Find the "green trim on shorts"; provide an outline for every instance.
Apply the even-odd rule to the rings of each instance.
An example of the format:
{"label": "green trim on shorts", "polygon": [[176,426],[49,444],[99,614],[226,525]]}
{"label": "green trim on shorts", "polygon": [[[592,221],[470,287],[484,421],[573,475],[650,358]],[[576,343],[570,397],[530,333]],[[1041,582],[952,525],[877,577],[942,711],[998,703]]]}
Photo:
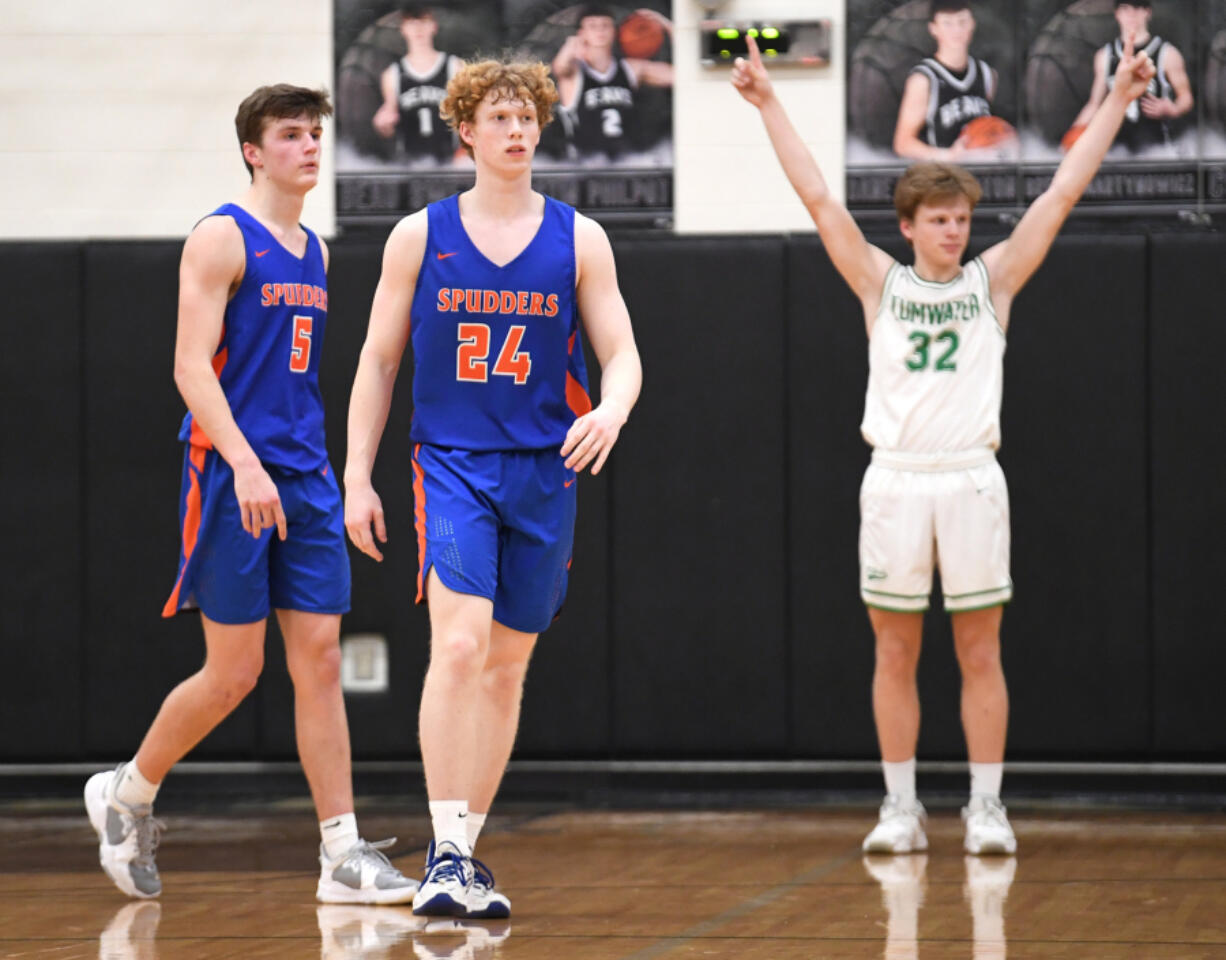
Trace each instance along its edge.
{"label": "green trim on shorts", "polygon": [[904,595],[874,590],[862,586],[860,591],[878,596],[891,597],[897,599],[915,600],[920,599],[927,599],[932,595],[929,593],[918,595]]}
{"label": "green trim on shorts", "polygon": [[1004,586],[978,591],[955,595],[944,594],[945,600],[956,600],[961,599],[1009,590],[1013,590],[1013,585],[1011,582]]}
{"label": "green trim on shorts", "polygon": [[993,603],[985,604],[981,606],[953,609],[946,608],[946,612],[951,614],[956,613],[974,612],[989,609],[996,607],[1002,607],[1010,602],[1013,597],[1009,597],[997,601]]}
{"label": "green trim on shorts", "polygon": [[923,613],[930,609],[928,605],[918,609],[906,609],[894,607],[889,607],[879,604],[870,602],[862,597],[862,601],[867,607],[888,612],[907,613]]}

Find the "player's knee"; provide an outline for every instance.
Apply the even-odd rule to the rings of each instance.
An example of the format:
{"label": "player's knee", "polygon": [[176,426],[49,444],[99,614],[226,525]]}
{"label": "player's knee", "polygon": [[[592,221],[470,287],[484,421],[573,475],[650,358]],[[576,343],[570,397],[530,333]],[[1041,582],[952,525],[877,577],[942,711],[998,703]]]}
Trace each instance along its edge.
{"label": "player's knee", "polygon": [[958,660],[963,675],[974,677],[993,674],[1001,670],[1000,647],[994,637],[980,637],[958,645]]}
{"label": "player's knee", "polygon": [[205,668],[212,681],[211,686],[214,696],[226,710],[231,710],[253,691],[257,683],[263,667],[263,656],[259,654],[227,661],[223,664],[215,664]]}
{"label": "player's knee", "polygon": [[432,638],[430,670],[435,671],[442,671],[448,675],[470,677],[481,673],[487,646],[475,632],[464,630],[451,630]]}
{"label": "player's knee", "polygon": [[884,632],[878,635],[876,643],[876,668],[878,672],[893,676],[904,677],[913,676],[918,666],[919,651],[916,646],[900,635],[890,632]]}
{"label": "player's knee", "polygon": [[341,666],[341,653],[339,644],[335,637],[329,637],[302,650],[289,661],[289,670],[295,686],[306,684],[315,687],[334,686],[340,684]]}
{"label": "player's knee", "polygon": [[485,694],[496,702],[515,703],[521,698],[528,662],[524,661],[504,662],[492,667],[487,667],[482,674],[482,684]]}

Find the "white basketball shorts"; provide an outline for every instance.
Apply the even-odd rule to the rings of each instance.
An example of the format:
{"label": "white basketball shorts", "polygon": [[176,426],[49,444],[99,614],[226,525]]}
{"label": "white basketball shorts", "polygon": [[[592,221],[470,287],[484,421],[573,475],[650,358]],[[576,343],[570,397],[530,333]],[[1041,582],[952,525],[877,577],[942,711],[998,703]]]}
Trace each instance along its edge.
{"label": "white basketball shorts", "polygon": [[861,519],[859,550],[862,600],[869,606],[901,612],[919,612],[928,609],[934,565],[939,566],[946,610],[952,612],[980,609],[1005,603],[1011,599],[1009,506],[1006,481],[991,449],[929,457],[875,451],[862,483],[860,495]]}

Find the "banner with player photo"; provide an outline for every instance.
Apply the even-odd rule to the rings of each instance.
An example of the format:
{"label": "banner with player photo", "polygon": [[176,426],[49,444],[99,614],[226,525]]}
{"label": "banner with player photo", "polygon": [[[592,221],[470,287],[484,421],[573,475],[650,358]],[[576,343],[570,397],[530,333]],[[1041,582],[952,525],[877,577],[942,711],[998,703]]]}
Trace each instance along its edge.
{"label": "banner with player photo", "polygon": [[1177,212],[1196,221],[1226,198],[1226,0],[1024,0],[848,0],[848,119],[847,190],[849,206],[862,213],[891,213],[893,183],[907,164],[923,158],[949,159],[973,170],[984,185],[983,210],[1003,213],[1023,209],[1048,186],[1058,164],[1109,91],[1124,37],[1131,32],[1159,69],[1149,93],[1132,106],[1112,149],[1078,208],[1085,212],[1135,214]]}
{"label": "banner with player photo", "polygon": [[393,0],[335,0],[337,167],[337,221],[343,227],[383,227],[437,199],[468,188],[474,179],[472,162],[438,112],[448,81],[463,60],[510,55],[549,64],[560,95],[553,123],[544,130],[534,166],[534,186],[604,222],[642,226],[672,223],[672,24],[668,16],[671,0],[642,0],[636,3],[577,3],[572,0],[446,0],[398,3]]}

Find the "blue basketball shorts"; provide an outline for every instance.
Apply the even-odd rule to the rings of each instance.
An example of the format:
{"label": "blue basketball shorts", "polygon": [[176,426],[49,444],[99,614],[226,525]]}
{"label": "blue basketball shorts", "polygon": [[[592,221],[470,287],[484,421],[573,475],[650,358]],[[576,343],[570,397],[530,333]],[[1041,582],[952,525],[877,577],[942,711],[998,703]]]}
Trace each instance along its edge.
{"label": "blue basketball shorts", "polygon": [[576,513],[576,473],[566,468],[557,449],[518,451],[471,451],[415,443],[413,451],[415,518],[419,550],[418,603],[425,601],[425,581],[432,567],[442,584],[456,592],[484,597],[493,601],[493,619],[517,632],[538,633],[544,631],[559,613],[566,596]]}
{"label": "blue basketball shorts", "polygon": [[188,445],[185,451],[180,510],[182,537],[178,576],[172,593],[162,611],[167,618],[182,610],[198,609],[212,620],[229,625],[263,621],[274,608],[326,614],[346,613],[350,602],[350,568],[345,538],[342,498],[329,464],[305,473],[264,465],[278,490],[287,524],[287,539],[281,542],[275,527],[255,538],[243,529],[231,466],[215,451]]}

